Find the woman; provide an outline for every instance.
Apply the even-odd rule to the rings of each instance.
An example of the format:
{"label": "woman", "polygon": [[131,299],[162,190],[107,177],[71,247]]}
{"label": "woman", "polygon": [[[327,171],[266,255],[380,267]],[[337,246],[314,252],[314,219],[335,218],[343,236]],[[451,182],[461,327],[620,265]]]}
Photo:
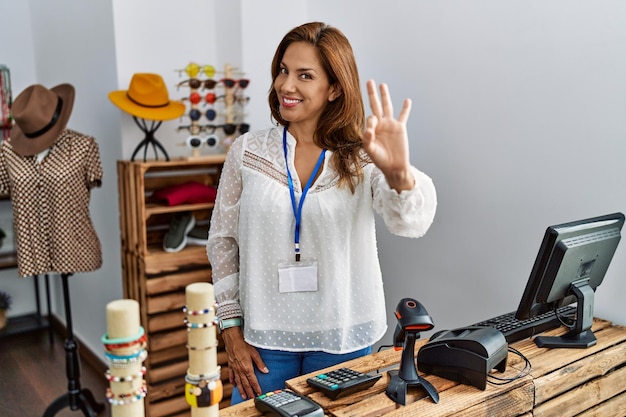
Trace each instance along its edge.
{"label": "woman", "polygon": [[374,212],[379,212],[391,233],[408,237],[421,237],[433,222],[436,206],[436,194],[431,179],[410,165],[406,124],[412,103],[406,99],[398,119],[394,119],[390,96],[386,85],[380,85],[380,100],[373,80],[366,83],[372,114],[365,122],[359,78],[350,43],[339,30],[316,21],[295,28],[281,40],[272,62],[272,88],[269,95],[269,106],[278,127],[244,134],[233,143],[224,165],[212,218],[207,251],[211,263],[221,331],[228,356],[230,381],[237,389],[233,390],[232,404],[265,392],[283,388],[286,380],[371,353],[371,348],[386,332],[386,314],[381,273],[377,253]]}

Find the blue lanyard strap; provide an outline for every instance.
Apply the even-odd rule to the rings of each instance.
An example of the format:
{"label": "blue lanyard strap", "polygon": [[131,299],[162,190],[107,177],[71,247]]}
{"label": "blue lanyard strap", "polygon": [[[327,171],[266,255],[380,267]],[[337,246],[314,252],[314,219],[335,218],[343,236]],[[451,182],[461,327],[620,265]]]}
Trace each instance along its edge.
{"label": "blue lanyard strap", "polygon": [[294,238],[295,258],[296,262],[300,262],[300,228],[303,203],[308,192],[323,162],[326,150],[322,150],[312,174],[304,188],[298,205],[296,205],[295,190],[294,191],[293,179],[289,169],[289,164],[287,148],[287,128],[284,128],[283,135],[283,145],[289,186],[293,212],[296,221],[295,228]]}

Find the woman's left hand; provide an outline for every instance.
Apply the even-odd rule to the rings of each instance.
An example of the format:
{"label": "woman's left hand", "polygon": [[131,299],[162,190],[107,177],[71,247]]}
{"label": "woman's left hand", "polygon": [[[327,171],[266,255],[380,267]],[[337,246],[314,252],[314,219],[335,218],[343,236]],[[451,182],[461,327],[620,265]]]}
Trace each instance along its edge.
{"label": "woman's left hand", "polygon": [[411,99],[405,99],[402,109],[397,119],[394,118],[392,103],[387,84],[382,83],[380,87],[380,100],[376,88],[376,83],[370,79],[367,83],[367,89],[372,115],[367,118],[363,141],[364,149],[377,167],[383,172],[391,188],[395,189],[399,192],[413,188],[415,182],[410,167],[408,137],[406,127],[411,108]]}

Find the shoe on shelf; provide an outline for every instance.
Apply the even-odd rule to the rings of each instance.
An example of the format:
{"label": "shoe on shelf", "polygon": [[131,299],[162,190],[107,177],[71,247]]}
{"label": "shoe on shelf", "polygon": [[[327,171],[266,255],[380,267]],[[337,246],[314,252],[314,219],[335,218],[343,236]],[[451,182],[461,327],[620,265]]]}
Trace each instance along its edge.
{"label": "shoe on shelf", "polygon": [[208,239],[208,225],[196,225],[187,235],[187,242],[189,245],[206,246]]}
{"label": "shoe on shelf", "polygon": [[167,232],[164,237],[163,248],[166,252],[179,252],[187,245],[187,234],[192,230],[195,225],[195,218],[191,212],[181,212],[175,214],[172,218]]}

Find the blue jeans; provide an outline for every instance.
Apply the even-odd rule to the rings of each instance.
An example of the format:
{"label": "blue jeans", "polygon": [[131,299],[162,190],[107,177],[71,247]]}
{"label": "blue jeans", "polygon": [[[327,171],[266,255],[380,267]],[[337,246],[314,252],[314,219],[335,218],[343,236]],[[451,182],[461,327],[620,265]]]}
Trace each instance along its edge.
{"label": "blue jeans", "polygon": [[[346,354],[331,354],[323,352],[290,352],[257,348],[260,355],[269,370],[267,374],[262,373],[255,368],[255,374],[261,387],[263,393],[285,388],[285,381],[290,379],[338,364],[353,359],[370,354],[373,348],[369,347],[361,350]],[[231,398],[231,406],[243,401],[238,389],[235,386]]]}

